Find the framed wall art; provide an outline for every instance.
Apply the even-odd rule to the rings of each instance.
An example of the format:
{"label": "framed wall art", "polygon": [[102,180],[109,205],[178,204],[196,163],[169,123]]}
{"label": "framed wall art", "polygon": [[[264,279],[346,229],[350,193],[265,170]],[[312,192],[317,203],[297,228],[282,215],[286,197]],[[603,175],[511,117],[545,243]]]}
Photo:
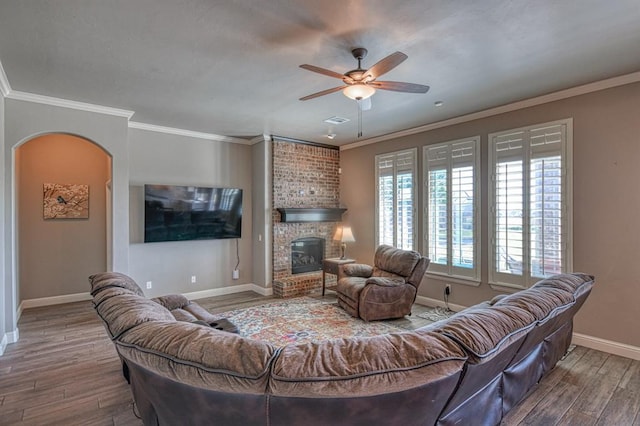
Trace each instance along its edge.
{"label": "framed wall art", "polygon": [[89,219],[89,185],[81,184],[65,184],[43,183],[43,209],[44,219]]}

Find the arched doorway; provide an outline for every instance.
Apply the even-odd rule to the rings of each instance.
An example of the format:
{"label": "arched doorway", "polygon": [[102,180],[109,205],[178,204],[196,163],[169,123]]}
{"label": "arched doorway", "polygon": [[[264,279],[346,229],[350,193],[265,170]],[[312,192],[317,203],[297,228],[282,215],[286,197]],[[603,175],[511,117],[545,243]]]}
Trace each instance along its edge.
{"label": "arched doorway", "polygon": [[[27,300],[55,298],[88,292],[87,276],[95,272],[107,270],[109,251],[108,223],[111,196],[108,186],[111,179],[111,157],[101,148],[89,140],[72,135],[55,133],[39,136],[29,140],[15,150],[16,225],[18,301],[23,302]],[[78,201],[87,189],[87,199],[78,203],[68,200],[68,194],[81,194],[73,200]],[[56,193],[56,191],[72,191],[64,193]]]}

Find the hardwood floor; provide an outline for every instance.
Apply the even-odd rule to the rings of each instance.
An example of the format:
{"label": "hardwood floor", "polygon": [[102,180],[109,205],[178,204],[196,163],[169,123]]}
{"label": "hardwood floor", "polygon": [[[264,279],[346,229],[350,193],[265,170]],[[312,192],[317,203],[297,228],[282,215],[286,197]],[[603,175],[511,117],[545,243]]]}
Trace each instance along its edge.
{"label": "hardwood floor", "polygon": [[[142,425],[133,412],[133,404],[128,385],[121,375],[120,365],[116,352],[90,302],[78,302],[67,304],[24,310],[19,323],[20,341],[9,345],[0,360],[0,425]],[[640,426],[640,362],[576,346],[521,404],[513,409],[503,421],[503,425],[618,425]],[[198,300],[200,304],[214,313],[266,303],[274,299],[249,292]],[[412,316],[393,322],[399,326],[409,330],[428,323],[416,315],[425,309],[416,305]]]}

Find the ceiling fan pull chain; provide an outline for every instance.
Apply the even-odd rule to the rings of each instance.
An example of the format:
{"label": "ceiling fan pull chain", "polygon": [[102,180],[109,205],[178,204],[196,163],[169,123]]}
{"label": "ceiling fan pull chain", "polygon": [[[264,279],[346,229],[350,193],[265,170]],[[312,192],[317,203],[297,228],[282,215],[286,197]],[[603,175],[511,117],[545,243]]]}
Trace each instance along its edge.
{"label": "ceiling fan pull chain", "polygon": [[357,136],[358,138],[362,137],[363,133],[362,132],[362,106],[361,104],[362,100],[361,98],[356,100],[358,101],[356,102],[358,110],[358,132]]}

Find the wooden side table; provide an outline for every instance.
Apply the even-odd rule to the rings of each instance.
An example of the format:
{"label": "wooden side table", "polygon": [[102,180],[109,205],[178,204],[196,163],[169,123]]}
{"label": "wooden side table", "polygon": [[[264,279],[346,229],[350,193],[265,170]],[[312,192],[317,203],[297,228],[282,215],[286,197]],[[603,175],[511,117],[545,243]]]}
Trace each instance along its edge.
{"label": "wooden side table", "polygon": [[326,295],[325,294],[326,278],[326,274],[328,273],[336,275],[337,279],[340,279],[341,266],[346,264],[355,263],[354,259],[329,258],[330,259],[324,259],[322,263],[322,296]]}

